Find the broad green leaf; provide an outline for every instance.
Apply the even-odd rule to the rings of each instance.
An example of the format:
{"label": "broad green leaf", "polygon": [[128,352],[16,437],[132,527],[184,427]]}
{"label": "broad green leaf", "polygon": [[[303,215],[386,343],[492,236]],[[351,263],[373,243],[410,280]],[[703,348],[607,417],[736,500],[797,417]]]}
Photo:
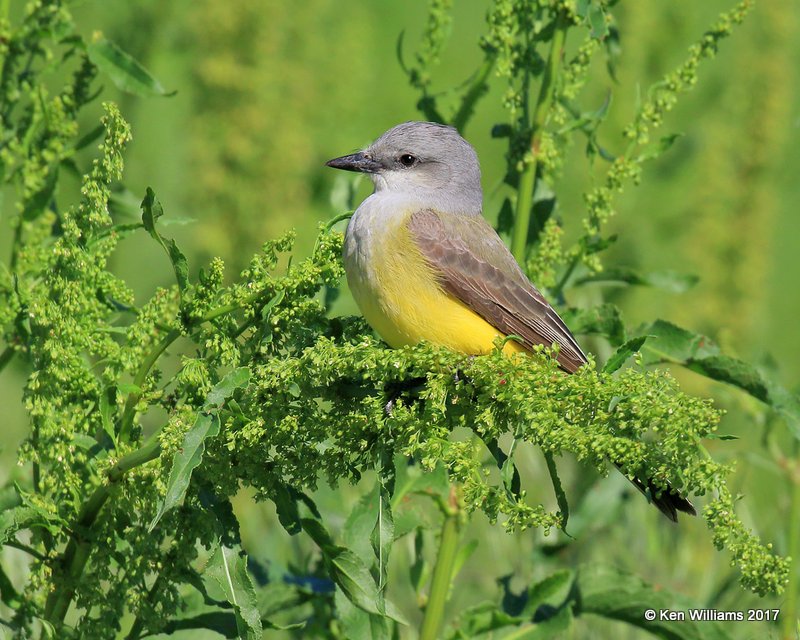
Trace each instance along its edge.
{"label": "broad green leaf", "polygon": [[277,483],[273,488],[272,495],[272,499],[275,506],[279,521],[286,531],[291,535],[295,535],[301,531],[300,515],[296,498],[288,487],[281,483]]}
{"label": "broad green leaf", "polygon": [[12,540],[17,532],[23,530],[37,528],[45,529],[54,534],[60,533],[65,523],[60,522],[56,516],[30,506],[21,505],[12,509],[7,510],[0,513],[0,546],[5,545],[8,541]]}
{"label": "broad green leaf", "polygon": [[197,416],[194,424],[185,435],[180,449],[174,456],[167,484],[167,491],[156,515],[148,527],[148,531],[152,531],[165,513],[181,503],[188,488],[193,471],[201,462],[205,447],[205,438],[218,435],[220,428],[220,421],[217,415],[202,413]]}
{"label": "broad green leaf", "polygon": [[345,522],[341,535],[344,544],[361,558],[367,559],[373,556],[373,548],[372,537],[378,518],[380,486],[377,482],[375,486],[369,493],[362,496],[350,512]]}
{"label": "broad green leaf", "polygon": [[114,428],[114,421],[112,417],[115,407],[116,409],[117,388],[113,386],[104,389],[100,395],[99,406],[101,421],[104,431],[116,446],[116,434]]}
{"label": "broad green leaf", "polygon": [[156,78],[135,59],[112,42],[106,39],[99,39],[86,45],[87,56],[103,73],[107,74],[117,88],[125,92],[145,97],[158,96],[172,96],[174,92],[168,93]]}
{"label": "broad green leaf", "polygon": [[591,31],[591,37],[597,39],[602,40],[608,33],[608,24],[606,20],[606,15],[603,6],[599,3],[592,3],[588,11],[588,20]]}
{"label": "broad green leaf", "polygon": [[22,500],[15,486],[9,485],[0,489],[0,512],[16,507],[22,504]]}
{"label": "broad green leaf", "polygon": [[240,637],[237,622],[236,616],[233,612],[221,611],[212,611],[185,618],[169,621],[163,629],[163,633],[171,635],[179,631],[199,629],[206,629],[214,632],[228,639],[235,639]]}
{"label": "broad green leaf", "polygon": [[642,352],[647,363],[670,362],[680,364],[706,377],[735,386],[768,405],[783,417],[795,438],[800,439],[800,398],[780,385],[758,368],[746,362],[721,354],[717,345],[706,336],[683,329],[663,320],[658,320],[646,328],[646,332],[654,337],[647,342]]}
{"label": "broad green leaf", "polygon": [[337,615],[337,619],[341,624],[345,638],[368,638],[378,640],[391,640],[390,620],[382,616],[369,613],[354,605],[343,592],[341,588],[337,587],[334,596],[334,603]]}
{"label": "broad green leaf", "polygon": [[383,615],[379,601],[381,598],[376,584],[365,563],[351,550],[335,544],[330,536],[321,523],[316,520],[306,518],[301,520],[303,529],[314,541],[320,548],[331,578],[351,602],[368,613]]}
{"label": "broad green leaf", "polygon": [[484,602],[464,610],[449,626],[444,635],[448,640],[465,640],[473,638],[481,634],[489,633],[512,626],[516,626],[524,622],[524,618],[513,616],[506,613],[494,602]]}
{"label": "broad green leaf", "polygon": [[369,613],[388,617],[402,624],[408,624],[393,604],[385,600],[366,564],[351,550],[335,544],[329,534],[320,522],[312,519],[305,518],[301,520],[304,531],[311,537],[321,550],[326,567],[331,578],[353,604]]}
{"label": "broad green leaf", "polygon": [[244,386],[249,382],[251,374],[250,369],[246,367],[241,367],[231,371],[223,377],[221,381],[214,386],[209,393],[204,403],[204,410],[207,411],[219,410],[227,399],[238,389]]}
{"label": "broad green leaf", "polygon": [[719,354],[719,349],[715,343],[705,336],[683,329],[667,321],[659,319],[644,328],[642,333],[652,336],[642,350],[645,363],[666,362],[683,363],[696,357],[703,357]]}
{"label": "broad green leaf", "polygon": [[660,620],[658,614],[654,621],[646,621],[644,614],[646,610],[676,610],[685,611],[693,605],[685,601],[679,596],[661,588],[655,589],[637,577],[610,567],[592,565],[580,569],[577,576],[574,595],[576,616],[589,613],[624,622],[648,631],[656,636],[673,640],[726,640],[731,637],[724,624],[708,621],[698,622],[690,620],[687,612],[685,620],[680,622]]}
{"label": "broad green leaf", "polygon": [[152,531],[164,513],[181,503],[188,488],[194,469],[201,463],[205,448],[205,440],[220,433],[220,421],[217,413],[227,399],[239,388],[249,382],[250,374],[249,368],[243,367],[231,370],[209,393],[204,404],[204,412],[197,415],[195,423],[184,436],[181,447],[174,456],[167,484],[166,495],[148,529]]}
{"label": "broad green leaf", "polygon": [[602,371],[609,374],[613,373],[619,369],[627,360],[640,350],[649,336],[645,335],[627,341],[617,348],[614,354],[609,358],[604,366]]}
{"label": "broad green leaf", "polygon": [[45,529],[54,535],[62,532],[67,523],[57,515],[47,510],[35,501],[17,485],[12,488],[16,497],[10,494],[7,487],[2,494],[2,499],[4,506],[4,510],[0,511],[0,547],[12,540],[17,532],[23,530],[37,528]]}
{"label": "broad green leaf", "polygon": [[573,572],[565,569],[556,572],[530,586],[527,593],[527,601],[524,609],[522,615],[528,618],[532,618],[540,606],[564,590],[572,580]]}
{"label": "broad green leaf", "polygon": [[238,545],[231,547],[222,544],[218,544],[209,560],[204,572],[204,578],[214,580],[225,595],[227,601],[233,605],[239,637],[245,640],[260,640],[262,636],[262,625],[255,591],[251,578],[247,571],[247,557]]}
{"label": "broad green leaf", "polygon": [[665,136],[664,136],[657,142],[646,147],[638,157],[638,162],[649,160],[657,157],[661,155],[672,146],[677,139],[683,136],[682,132]]}
{"label": "broad green leaf", "polygon": [[551,480],[561,516],[561,530],[566,533],[566,529],[569,518],[569,505],[557,469],[554,459],[551,453],[545,451],[544,455],[547,467]]}
{"label": "broad green leaf", "polygon": [[694,287],[699,280],[698,276],[691,274],[684,274],[669,270],[659,271],[641,274],[634,269],[623,267],[611,267],[600,272],[580,277],[575,280],[574,284],[578,285],[590,283],[600,283],[630,285],[648,286],[675,293],[682,293]]}
{"label": "broad green leaf", "polygon": [[401,501],[409,494],[418,494],[445,497],[449,491],[449,483],[444,465],[439,464],[431,471],[423,470],[416,464],[409,465],[407,459],[399,455],[395,461],[396,475],[397,476],[395,489],[392,495],[392,506],[395,510]]}

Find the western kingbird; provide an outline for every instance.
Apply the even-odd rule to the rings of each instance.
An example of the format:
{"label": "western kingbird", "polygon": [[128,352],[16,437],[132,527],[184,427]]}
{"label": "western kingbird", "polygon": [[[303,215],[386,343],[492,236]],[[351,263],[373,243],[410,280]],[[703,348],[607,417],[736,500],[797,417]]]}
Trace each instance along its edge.
{"label": "western kingbird", "polygon": [[[506,353],[525,352],[537,345],[558,345],[557,362],[562,370],[572,374],[588,360],[570,330],[525,274],[494,229],[482,217],[482,190],[478,156],[470,144],[452,127],[426,122],[406,122],[388,130],[365,150],[328,161],[330,167],[369,174],[376,190],[362,202],[348,223],[344,246],[344,263],[349,287],[366,320],[392,348],[426,341],[472,355],[491,353],[497,338],[514,334],[522,341],[508,340],[503,348]],[[660,492],[647,480],[631,480],[670,519],[677,522],[677,510],[695,514],[692,504],[671,488]]]}

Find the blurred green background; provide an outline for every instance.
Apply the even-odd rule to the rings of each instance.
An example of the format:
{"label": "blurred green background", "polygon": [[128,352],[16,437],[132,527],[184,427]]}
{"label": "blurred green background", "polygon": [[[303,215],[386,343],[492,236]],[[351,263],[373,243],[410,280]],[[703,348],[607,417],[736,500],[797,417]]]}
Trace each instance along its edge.
{"label": "blurred green background", "polygon": [[[297,255],[310,252],[318,223],[339,214],[329,198],[337,176],[323,161],[361,147],[398,122],[422,117],[394,52],[402,30],[408,58],[419,41],[427,10],[425,2],[200,0],[83,1],[75,10],[76,21],[86,37],[98,30],[138,58],[176,96],[148,100],[120,94],[106,81],[105,97],[118,101],[135,134],[127,156],[125,183],[135,204],[152,185],[170,217],[192,217],[194,224],[172,228],[195,273],[213,255],[223,256],[233,277],[265,240],[294,227],[298,232]],[[621,238],[605,262],[648,270],[673,269],[701,276],[699,284],[683,296],[650,289],[617,289],[613,294],[631,327],[660,316],[718,339],[729,354],[777,368],[776,377],[796,392],[800,378],[800,214],[800,96],[800,21],[795,0],[772,0],[759,3],[747,20],[700,71],[700,83],[669,116],[663,131],[683,134],[670,151],[646,168],[641,186],[626,189],[611,225]],[[497,577],[515,572],[514,589],[554,568],[589,559],[615,564],[687,595],[698,607],[723,588],[730,574],[725,556],[714,552],[702,521],[696,518],[674,527],[638,498],[614,515],[616,525],[603,525],[562,552],[541,556],[541,535],[530,532],[511,538],[478,516],[466,536],[484,541],[465,568],[454,591],[453,609],[497,595]],[[622,149],[621,129],[632,116],[639,92],[683,60],[688,45],[698,38],[730,1],[641,0],[616,5],[622,50],[615,84],[599,58],[580,100],[585,108],[598,108],[610,90],[613,97],[609,118],[600,132],[600,142],[613,151]],[[714,455],[738,462],[732,485],[746,496],[741,508],[747,522],[781,551],[786,545],[789,490],[759,448],[762,427],[755,402],[730,389],[676,371],[688,390],[714,398],[729,411],[721,431],[741,436],[736,442],[711,443]],[[487,3],[472,0],[455,3],[451,38],[434,75],[433,89],[447,90],[466,79],[478,66]],[[505,142],[490,138],[491,125],[506,121],[501,104],[503,84],[496,78],[464,133],[481,156],[487,218],[494,219],[502,200]],[[309,550],[279,530],[270,508],[242,496],[237,500],[246,548],[259,560],[286,565]],[[142,233],[123,242],[115,265],[144,302],[156,286],[170,284],[171,273],[158,246]],[[28,429],[19,393],[26,373],[17,362],[0,377],[4,443],[0,476],[10,476],[17,444]],[[557,189],[568,238],[577,234],[583,212],[581,196],[594,179],[579,144],[569,153]],[[530,467],[530,495],[542,479],[543,501],[553,501],[539,455],[531,449],[519,462]],[[738,608],[756,600],[734,588],[722,594],[721,605]],[[325,491],[318,498],[341,515],[341,495]],[[357,312],[346,292],[334,308],[335,313]],[[395,576],[403,576],[403,553],[396,554]],[[591,293],[569,300],[573,305],[590,303]],[[741,637],[764,637],[745,624]],[[363,489],[343,490],[351,501]],[[362,181],[359,198],[370,191]],[[569,481],[570,461],[563,462]]]}

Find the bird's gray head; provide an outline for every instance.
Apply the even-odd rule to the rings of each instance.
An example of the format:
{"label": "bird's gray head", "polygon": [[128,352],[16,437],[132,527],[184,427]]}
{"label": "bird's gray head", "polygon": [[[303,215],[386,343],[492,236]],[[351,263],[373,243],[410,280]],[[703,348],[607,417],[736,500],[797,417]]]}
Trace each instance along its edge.
{"label": "bird's gray head", "polygon": [[413,121],[398,125],[386,132],[367,148],[360,152],[328,161],[327,165],[334,168],[367,173],[372,178],[376,192],[387,191],[407,194],[432,204],[467,213],[480,213],[482,201],[479,164],[476,152],[468,142],[461,137],[455,128],[434,123]]}

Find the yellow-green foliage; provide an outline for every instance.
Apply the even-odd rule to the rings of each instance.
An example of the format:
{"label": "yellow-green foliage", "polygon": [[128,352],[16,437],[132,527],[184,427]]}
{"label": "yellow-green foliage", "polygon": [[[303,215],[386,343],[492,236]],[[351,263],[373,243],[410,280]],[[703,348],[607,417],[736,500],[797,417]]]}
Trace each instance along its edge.
{"label": "yellow-green foliage", "polygon": [[[192,622],[254,639],[276,620],[304,623],[298,637],[389,637],[395,592],[406,586],[385,560],[395,538],[414,532],[407,557],[414,590],[403,604],[415,613],[425,601],[425,517],[394,485],[403,474],[438,503],[431,520],[459,518],[487,528],[479,553],[481,587],[454,597],[500,600],[490,565],[523,539],[538,550],[519,561],[547,585],[566,576],[564,599],[518,616],[496,606],[454,622],[450,637],[464,637],[488,618],[525,631],[538,613],[567,623],[581,612],[580,581],[565,570],[599,554],[704,600],[725,590],[738,607],[749,598],[719,565],[730,563],[746,589],[776,599],[788,583],[787,616],[792,624],[798,583],[783,556],[800,545],[795,529],[768,529],[759,517],[788,493],[771,482],[769,504],[738,500],[729,443],[715,441],[722,413],[710,399],[689,396],[663,368],[596,369],[594,356],[576,375],[565,376],[546,347],[529,358],[469,357],[426,344],[390,351],[358,317],[331,315],[329,304],[342,280],[341,234],[326,228],[304,236],[294,259],[292,226],[313,227],[328,188],[318,169],[329,154],[357,146],[395,120],[419,117],[412,104],[383,113],[404,74],[383,75],[400,28],[380,4],[199,1],[177,9],[152,2],[119,14],[139,25],[131,47],[159,64],[159,45],[148,33],[172,34],[186,122],[162,140],[132,148],[140,172],[156,187],[180,174],[179,211],[199,217],[190,254],[223,254],[188,266],[178,246],[155,231],[162,205],[148,189],[141,224],[113,200],[131,130],[115,105],[105,103],[100,146],[79,147],[79,111],[93,95],[96,70],[61,1],[37,0],[25,6],[0,2],[2,212],[11,249],[0,271],[1,374],[4,387],[24,388],[26,432],[16,455],[17,473],[0,491],[0,540],[25,559],[10,581],[0,570],[0,621],[20,638],[46,634],[52,624],[57,637],[139,638]],[[664,151],[654,129],[674,130],[668,112],[697,79],[698,64],[712,56],[752,3],[703,5],[703,28],[724,10],[709,36],[684,24],[689,8],[672,4],[493,0],[483,32],[458,30],[471,19],[467,3],[432,0],[419,51],[404,71],[427,118],[443,115],[475,132],[490,192],[504,178],[505,214],[538,196],[527,268],[579,335],[600,334],[623,363],[639,349],[669,350],[663,343],[629,341],[620,310],[608,302],[591,308],[581,280],[602,267],[598,255],[610,242],[610,217],[621,188],[651,181],[672,195],[617,224],[643,258],[663,244],[656,227],[668,215],[683,245],[674,252],[703,270],[705,302],[675,311],[688,325],[714,332],[724,323],[738,341],[757,329],[771,228],[781,195],[771,177],[791,126],[793,84],[783,81],[798,27],[787,0],[759,6],[722,63],[737,73],[716,78],[715,99],[676,108],[681,120],[707,123],[694,141],[697,179],[642,172],[643,163]],[[708,536],[637,522],[635,532],[624,526],[646,501],[628,502],[610,479],[594,487],[612,460],[627,475],[696,495]],[[797,398],[761,377],[753,367],[724,356],[703,336],[688,332],[688,352],[663,358],[740,387],[776,410],[758,409],[759,420],[798,415]],[[122,242],[149,241],[142,226],[158,239],[159,263],[135,254],[136,270],[179,282],[145,291],[116,275]],[[258,540],[294,545],[295,557],[269,552],[270,571],[245,558],[237,515]],[[603,67],[608,28],[620,26],[623,56],[612,104]],[[147,171],[147,153],[166,154],[176,146],[187,165],[163,177]],[[476,123],[492,121],[508,152],[505,166]],[[353,488],[377,476],[376,488],[347,515]],[[563,161],[587,140],[592,168]],[[241,517],[230,501],[244,486],[254,497]],[[628,599],[619,575],[607,588],[616,602]],[[81,192],[71,204],[65,175],[79,176]],[[263,503],[278,514],[264,524],[252,516]],[[524,458],[525,452],[545,453],[548,472]],[[507,536],[498,521],[513,535],[532,527],[551,537]],[[556,81],[539,92],[546,61]],[[561,633],[537,619],[536,634]],[[790,447],[775,458],[791,471]],[[750,433],[742,448],[754,452],[758,437]],[[527,195],[518,179],[532,167]],[[369,526],[352,532],[359,510]],[[562,487],[559,471],[578,469]],[[553,33],[567,40],[564,60]],[[523,597],[506,590],[502,606]],[[472,50],[477,73],[462,63]],[[631,315],[652,317],[636,305]]]}
{"label": "yellow-green foliage", "polygon": [[[208,252],[220,252],[241,264],[241,247],[251,246],[254,238],[268,238],[283,232],[311,207],[314,185],[312,178],[326,158],[318,154],[321,147],[340,148],[349,143],[335,130],[358,115],[351,91],[367,91],[361,98],[369,101],[369,60],[350,55],[350,44],[372,28],[366,16],[343,16],[336,2],[316,0],[297,4],[204,0],[193,3],[187,17],[191,55],[190,70],[193,78],[192,109],[187,133],[191,138],[191,166],[192,184],[190,206],[205,212],[196,240]],[[322,40],[311,36],[323,31],[331,36]]]}
{"label": "yellow-green foliage", "polygon": [[786,0],[760,4],[738,46],[732,52],[730,65],[736,70],[734,80],[721,86],[715,103],[719,116],[709,120],[698,142],[697,164],[703,168],[691,190],[682,197],[678,205],[687,219],[681,231],[687,256],[702,275],[703,304],[690,312],[674,304],[675,316],[682,321],[692,320],[698,328],[711,330],[724,318],[724,336],[739,348],[747,344],[748,337],[764,319],[763,309],[767,293],[763,283],[768,275],[774,229],[781,197],[776,188],[775,172],[791,139],[790,132],[797,127],[797,113],[791,109],[791,98],[796,92],[792,82],[786,82],[786,70],[797,62],[788,45],[800,36],[795,4]]}

